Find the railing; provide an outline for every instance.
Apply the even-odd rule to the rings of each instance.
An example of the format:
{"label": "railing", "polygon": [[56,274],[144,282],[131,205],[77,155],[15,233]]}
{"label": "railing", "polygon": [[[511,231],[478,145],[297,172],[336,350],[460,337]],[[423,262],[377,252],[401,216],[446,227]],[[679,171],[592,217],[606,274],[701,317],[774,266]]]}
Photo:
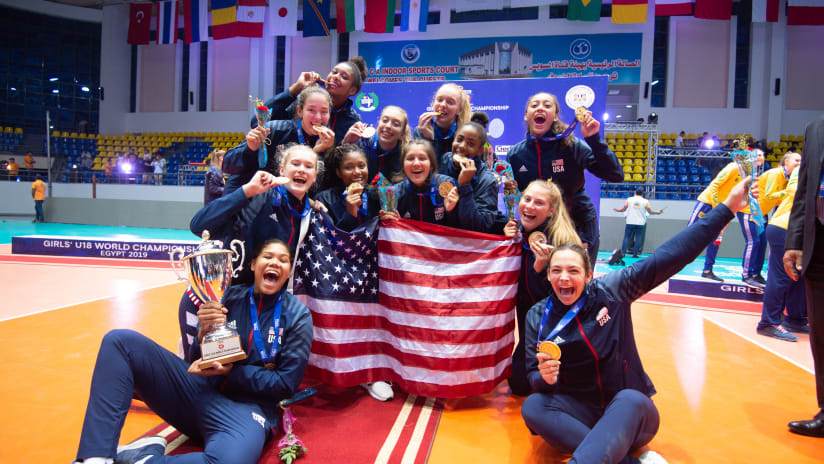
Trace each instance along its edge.
{"label": "railing", "polygon": [[114,172],[107,174],[102,171],[85,170],[81,168],[64,170],[53,178],[53,182],[70,183],[126,184],[139,185],[179,185],[186,186],[203,185],[205,177],[205,171],[192,169],[181,169],[176,172],[168,172],[163,174]]}

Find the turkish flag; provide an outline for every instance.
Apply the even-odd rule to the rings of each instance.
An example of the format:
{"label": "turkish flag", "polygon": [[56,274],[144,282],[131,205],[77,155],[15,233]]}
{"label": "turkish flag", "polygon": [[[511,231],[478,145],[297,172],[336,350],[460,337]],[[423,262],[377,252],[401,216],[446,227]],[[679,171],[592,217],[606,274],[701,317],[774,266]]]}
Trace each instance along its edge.
{"label": "turkish flag", "polygon": [[137,45],[148,44],[150,35],[150,22],[152,14],[152,3],[131,3],[129,19],[130,17],[127,43]]}

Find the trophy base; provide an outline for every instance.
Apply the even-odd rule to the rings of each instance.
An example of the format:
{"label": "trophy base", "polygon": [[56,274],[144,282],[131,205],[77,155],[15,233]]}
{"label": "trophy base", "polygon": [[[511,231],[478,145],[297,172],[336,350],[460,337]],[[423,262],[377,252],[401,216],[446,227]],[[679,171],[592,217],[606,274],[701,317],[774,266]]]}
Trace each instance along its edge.
{"label": "trophy base", "polygon": [[198,365],[200,369],[206,369],[212,367],[212,363],[216,361],[224,365],[245,359],[248,356],[243,352],[239,352],[241,353],[229,354],[216,358],[207,359],[203,359]]}
{"label": "trophy base", "polygon": [[198,364],[201,369],[211,367],[212,363],[216,361],[225,364],[245,359],[247,356],[242,347],[240,337],[237,335],[206,341],[208,335],[201,346],[202,361]]}

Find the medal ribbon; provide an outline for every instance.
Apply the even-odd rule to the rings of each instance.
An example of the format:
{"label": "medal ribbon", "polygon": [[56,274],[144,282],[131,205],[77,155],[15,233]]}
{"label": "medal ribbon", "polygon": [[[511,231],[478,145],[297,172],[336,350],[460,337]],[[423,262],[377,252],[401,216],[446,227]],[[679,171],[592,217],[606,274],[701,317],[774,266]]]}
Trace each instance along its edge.
{"label": "medal ribbon", "polygon": [[574,130],[578,122],[576,118],[561,134],[553,136],[536,136],[528,132],[526,136],[527,140],[536,140],[536,144],[538,140],[546,142],[553,141],[565,138],[569,136]]}
{"label": "medal ribbon", "polygon": [[444,137],[439,126],[435,122],[433,118],[430,121],[433,127],[433,134],[436,139],[446,140],[452,137],[457,127],[457,118],[452,124],[448,132]]}
{"label": "medal ribbon", "polygon": [[551,296],[548,299],[541,320],[537,339],[539,345],[541,341],[549,340],[554,337],[567,326],[572,319],[576,316],[587,300],[587,294],[585,293],[564,315],[547,337],[541,340],[541,334],[550,314],[553,305]]}
{"label": "medal ribbon", "polygon": [[302,120],[296,120],[295,123],[297,135],[298,140],[300,145],[305,145],[312,147],[306,143],[307,141],[302,129]]}
{"label": "medal ribbon", "polygon": [[[434,206],[438,205],[437,199],[438,191],[435,185],[435,179],[434,174],[432,177],[429,195]],[[415,192],[419,197],[425,194],[417,193],[416,191],[407,177],[405,181],[406,188],[412,192]]]}
{"label": "medal ribbon", "polygon": [[[262,338],[259,324],[257,307],[254,300],[253,293],[254,287],[250,287],[249,292],[250,312],[255,344],[263,363],[273,363],[281,341],[281,337],[279,332],[280,326],[280,319],[282,307],[282,289],[278,294],[273,313],[272,330],[274,331],[275,337],[268,353]],[[262,295],[261,297],[261,307],[262,305]]]}
{"label": "medal ribbon", "polygon": [[307,216],[311,210],[309,202],[308,196],[305,198],[303,211],[299,212],[294,209],[288,199],[287,191],[284,185],[278,185],[275,189],[276,192],[272,202],[273,207],[279,207],[281,202],[281,198],[286,198],[287,205],[292,215],[299,218],[303,218]]}

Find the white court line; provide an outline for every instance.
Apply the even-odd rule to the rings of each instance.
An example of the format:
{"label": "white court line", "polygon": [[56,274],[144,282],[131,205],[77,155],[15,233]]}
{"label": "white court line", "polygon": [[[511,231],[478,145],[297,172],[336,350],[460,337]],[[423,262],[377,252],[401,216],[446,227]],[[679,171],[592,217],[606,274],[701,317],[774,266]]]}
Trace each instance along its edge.
{"label": "white court line", "polygon": [[[48,312],[82,304],[84,304],[117,297],[117,295],[108,295],[72,303],[60,306],[53,307],[13,316],[5,318],[0,318],[0,323],[7,321]],[[179,283],[180,281],[176,280],[173,282],[163,283],[148,287],[138,289],[140,292],[154,289]]]}
{"label": "white court line", "polygon": [[704,314],[701,314],[703,318],[736,335],[752,343],[782,359],[792,364],[813,375],[814,375],[814,371],[809,368],[763,344],[756,339],[742,333],[720,322],[708,317]]}
{"label": "white court line", "polygon": [[407,397],[402,408],[397,417],[390,431],[375,460],[375,464],[383,464],[387,463],[396,445],[411,411],[418,396],[410,394]]}
{"label": "white court line", "polygon": [[419,452],[422,441],[427,428],[432,411],[432,407],[436,398],[428,397],[422,407],[411,438],[402,458],[402,464],[409,464],[414,463]]}

